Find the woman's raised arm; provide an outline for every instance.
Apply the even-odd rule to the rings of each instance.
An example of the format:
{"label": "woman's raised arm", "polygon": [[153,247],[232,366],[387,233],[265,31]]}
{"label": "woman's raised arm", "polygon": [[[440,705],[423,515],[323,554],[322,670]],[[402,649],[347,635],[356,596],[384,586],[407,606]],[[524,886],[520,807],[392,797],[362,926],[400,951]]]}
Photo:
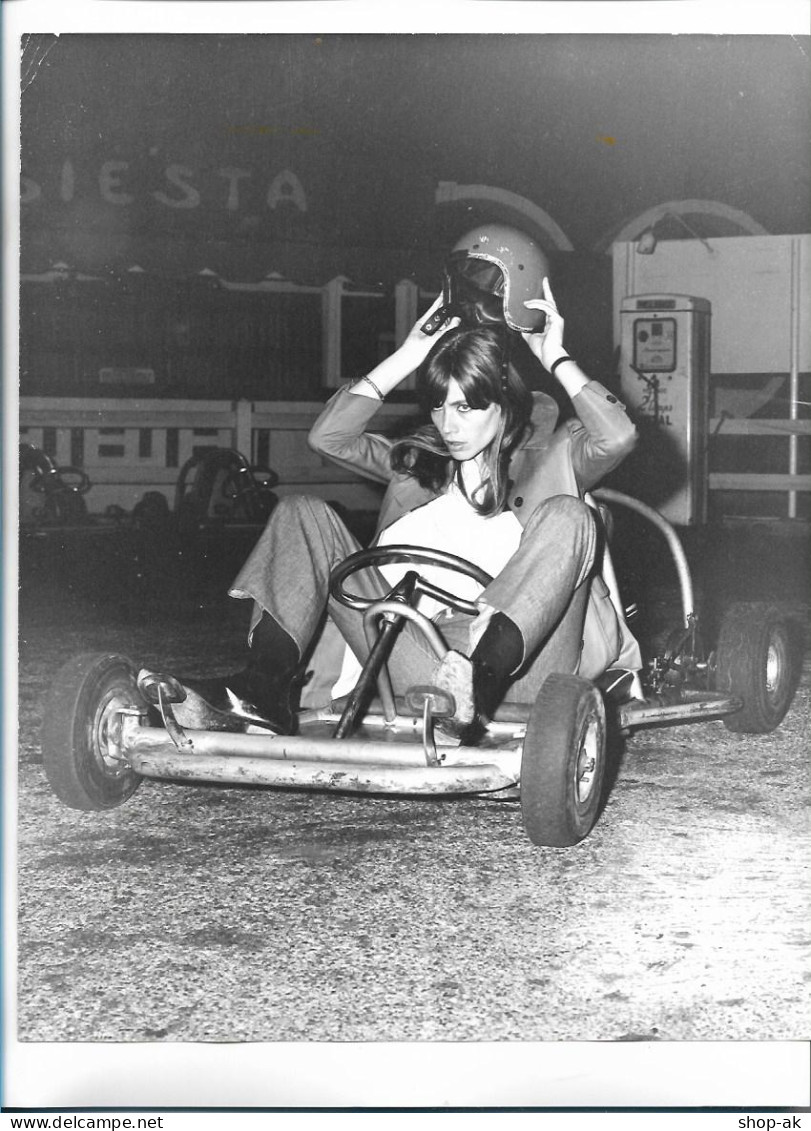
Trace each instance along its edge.
{"label": "woman's raised arm", "polygon": [[426,334],[422,328],[425,323],[441,306],[443,299],[440,294],[425,314],[415,323],[406,338],[397,350],[349,388],[350,393],[382,400],[407,377],[422,364],[436,341],[448,330],[459,324],[459,318],[448,319],[434,335]]}

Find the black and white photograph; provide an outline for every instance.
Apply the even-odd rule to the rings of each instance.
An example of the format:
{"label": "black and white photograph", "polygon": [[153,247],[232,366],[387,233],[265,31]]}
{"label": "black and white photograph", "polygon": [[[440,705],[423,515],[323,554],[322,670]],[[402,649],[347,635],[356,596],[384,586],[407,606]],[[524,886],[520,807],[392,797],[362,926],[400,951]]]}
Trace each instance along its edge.
{"label": "black and white photograph", "polygon": [[811,1004],[808,775],[811,473],[811,40],[807,3],[752,6],[762,18],[673,22],[672,4],[453,3],[355,20],[368,4],[88,4],[85,19],[22,2],[4,15],[4,64],[19,112],[6,108],[5,505],[4,1108],[545,1109],[807,1108]]}

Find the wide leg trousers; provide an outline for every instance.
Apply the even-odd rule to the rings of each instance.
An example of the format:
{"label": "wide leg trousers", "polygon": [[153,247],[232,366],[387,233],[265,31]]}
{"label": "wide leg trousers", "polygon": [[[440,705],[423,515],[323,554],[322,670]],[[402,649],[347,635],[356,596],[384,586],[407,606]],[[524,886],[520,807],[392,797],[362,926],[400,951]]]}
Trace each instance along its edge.
{"label": "wide leg trousers", "polygon": [[[533,701],[545,677],[552,672],[574,673],[579,661],[590,576],[597,548],[597,527],[592,509],[575,497],[560,494],[544,502],[530,515],[517,549],[498,576],[484,589],[480,600],[509,617],[519,627],[524,643],[524,660],[505,698],[516,703]],[[302,656],[310,651],[327,615],[327,634],[337,632],[361,661],[368,654],[361,612],[343,607],[328,594],[331,569],[361,547],[334,510],[320,498],[306,496],[282,496],[254,548],[229,591],[233,597],[254,600],[250,632],[265,611],[294,639]],[[438,660],[419,630],[407,621],[392,652],[389,668],[395,691],[400,694],[413,684],[429,682]],[[449,647],[471,654],[470,617],[455,613],[436,622]],[[316,647],[312,664],[334,670],[315,670],[313,682],[328,703],[328,690],[338,675],[334,649]],[[384,597],[391,587],[375,567],[355,574],[347,584],[355,593],[374,598]]]}

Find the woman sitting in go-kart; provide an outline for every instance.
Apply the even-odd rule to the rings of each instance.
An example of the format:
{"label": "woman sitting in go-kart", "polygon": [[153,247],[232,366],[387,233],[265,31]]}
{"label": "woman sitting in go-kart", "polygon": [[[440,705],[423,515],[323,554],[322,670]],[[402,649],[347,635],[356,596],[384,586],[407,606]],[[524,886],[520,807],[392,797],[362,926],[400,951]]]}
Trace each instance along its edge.
{"label": "woman sitting in go-kart", "polygon": [[[417,627],[405,622],[388,664],[395,692],[426,683],[451,693],[457,709],[441,728],[470,743],[501,701],[532,702],[547,674],[573,672],[594,680],[610,668],[633,672],[641,666],[639,650],[603,580],[599,518],[582,496],[632,450],[637,434],[622,405],[604,386],[585,376],[563,347],[564,323],[553,298],[543,254],[531,240],[513,229],[491,226],[475,230],[457,244],[448,276],[451,283],[398,349],[369,374],[333,396],[310,432],[311,447],[340,465],[388,485],[379,520],[377,544],[406,544],[448,551],[480,565],[495,579],[483,589],[470,580],[479,614],[473,618],[438,606],[418,606],[434,620],[450,649],[441,663]],[[182,680],[188,697],[174,709],[179,723],[189,727],[236,729],[266,723],[287,734],[296,727],[292,688],[300,686],[305,657],[311,675],[303,694],[309,707],[322,706],[352,687],[354,658],[367,655],[361,614],[329,596],[330,571],[360,547],[334,511],[318,497],[282,497],[229,593],[254,602],[246,669],[221,680]],[[388,394],[418,367],[430,421],[398,442],[366,430]],[[510,343],[519,336],[570,397],[576,417],[557,427],[558,408],[552,397],[528,391],[509,360]],[[365,596],[385,596],[405,568],[386,566],[356,575],[354,588]]]}

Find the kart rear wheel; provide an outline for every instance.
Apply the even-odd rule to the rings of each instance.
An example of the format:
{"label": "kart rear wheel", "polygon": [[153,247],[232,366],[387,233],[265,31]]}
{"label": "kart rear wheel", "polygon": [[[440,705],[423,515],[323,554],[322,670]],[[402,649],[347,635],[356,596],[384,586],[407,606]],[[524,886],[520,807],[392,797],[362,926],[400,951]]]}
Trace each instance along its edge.
{"label": "kart rear wheel", "polygon": [[575,675],[553,674],[546,679],[532,709],[523,745],[520,787],[520,798],[524,827],[532,843],[539,846],[568,847],[576,844],[588,835],[595,822],[600,804],[606,757],[606,719],[604,703],[599,690],[587,680]]}
{"label": "kart rear wheel", "polygon": [[64,665],[57,675],[48,700],[42,733],[43,763],[48,782],[58,798],[72,808],[88,811],[114,808],[129,799],[143,779],[129,768],[121,756],[115,731],[117,712],[124,708],[146,709],[137,688],[134,665],[125,656],[106,653],[81,654]]}
{"label": "kart rear wheel", "polygon": [[774,606],[763,603],[736,603],[727,610],[722,620],[715,660],[715,685],[717,691],[735,696],[743,701],[742,709],[724,718],[724,724],[731,731],[738,733],[766,733],[775,729],[785,717],[799,682],[801,671],[801,662],[790,624],[783,612]]}

